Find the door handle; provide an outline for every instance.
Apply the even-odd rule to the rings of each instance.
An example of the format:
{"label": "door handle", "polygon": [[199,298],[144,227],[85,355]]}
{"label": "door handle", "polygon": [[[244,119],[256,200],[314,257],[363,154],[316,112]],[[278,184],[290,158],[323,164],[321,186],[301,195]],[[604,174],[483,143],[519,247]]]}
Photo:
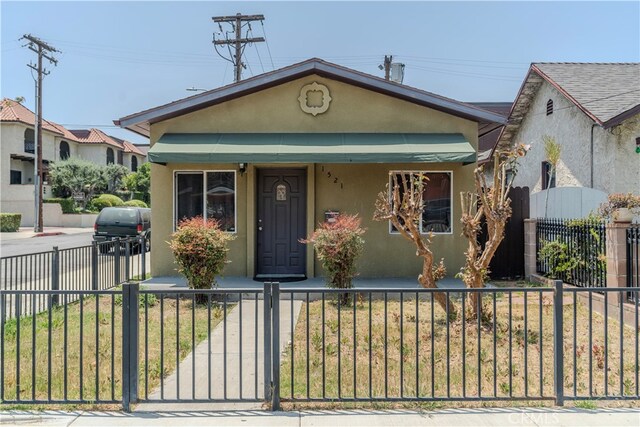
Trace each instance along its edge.
{"label": "door handle", "polygon": [[262,226],[259,226],[258,229],[258,231],[262,231],[263,230]]}

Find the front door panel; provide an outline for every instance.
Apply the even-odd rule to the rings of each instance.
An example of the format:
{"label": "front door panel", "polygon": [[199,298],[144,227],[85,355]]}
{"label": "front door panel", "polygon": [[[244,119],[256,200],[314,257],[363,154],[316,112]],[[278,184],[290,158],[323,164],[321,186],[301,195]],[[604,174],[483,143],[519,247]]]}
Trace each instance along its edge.
{"label": "front door panel", "polygon": [[256,276],[299,276],[306,274],[306,245],[298,241],[306,237],[306,171],[302,169],[259,169],[257,176],[257,266]]}

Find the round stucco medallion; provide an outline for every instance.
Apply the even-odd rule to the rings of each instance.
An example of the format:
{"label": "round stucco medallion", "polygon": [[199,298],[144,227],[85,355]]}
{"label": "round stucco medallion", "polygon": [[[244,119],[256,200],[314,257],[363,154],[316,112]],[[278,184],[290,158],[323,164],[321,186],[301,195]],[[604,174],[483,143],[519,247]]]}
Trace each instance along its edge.
{"label": "round stucco medallion", "polygon": [[[324,113],[328,110],[330,102],[332,101],[329,90],[325,85],[314,82],[302,87],[298,101],[303,112],[315,116]],[[309,92],[321,92],[322,96],[321,105],[309,105]]]}

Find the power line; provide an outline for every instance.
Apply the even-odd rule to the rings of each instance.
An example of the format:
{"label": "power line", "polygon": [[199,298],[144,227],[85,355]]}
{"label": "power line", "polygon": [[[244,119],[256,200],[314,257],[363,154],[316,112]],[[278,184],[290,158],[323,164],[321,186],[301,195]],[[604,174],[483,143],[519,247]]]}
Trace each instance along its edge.
{"label": "power line", "polygon": [[[258,48],[257,49],[257,44],[253,43],[254,48],[255,46],[256,53],[260,63],[261,68],[263,73],[265,73],[265,71]],[[252,36],[253,34],[253,32],[250,23],[249,24],[249,29]]]}
{"label": "power line", "polygon": [[270,50],[268,38],[266,35],[265,29],[263,21],[260,21],[262,27],[263,33],[265,39],[268,52],[273,70],[275,70],[275,68],[273,58]]}

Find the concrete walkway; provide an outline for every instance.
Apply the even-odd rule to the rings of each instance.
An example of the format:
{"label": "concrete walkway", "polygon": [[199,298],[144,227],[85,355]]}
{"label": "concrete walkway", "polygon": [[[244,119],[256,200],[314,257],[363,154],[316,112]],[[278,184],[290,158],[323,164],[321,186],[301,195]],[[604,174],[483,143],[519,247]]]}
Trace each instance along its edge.
{"label": "concrete walkway", "polygon": [[[149,399],[157,402],[141,403],[134,409],[139,412],[158,411],[189,411],[243,409],[260,409],[263,401],[251,402],[238,402],[222,401],[225,397],[225,380],[226,382],[226,399],[236,400],[249,399],[257,400],[264,398],[264,378],[263,299],[242,301],[242,317],[239,303],[227,314],[226,331],[226,358],[225,353],[224,322],[220,322],[213,330],[209,339],[204,341],[180,363],[179,368],[164,380],[164,400],[183,399],[209,400],[209,396],[218,401],[169,403],[161,402],[161,389],[159,388],[149,395]],[[295,326],[302,305],[302,301],[294,301],[292,313],[290,300],[281,300],[280,305],[280,347],[281,353],[291,340],[291,315]],[[209,379],[209,357],[211,366]],[[209,341],[212,346],[209,353]],[[139,396],[143,397],[141,389]]]}
{"label": "concrete walkway", "polygon": [[79,427],[84,426],[196,426],[281,426],[285,427],[320,426],[365,426],[369,427],[386,426],[528,426],[576,426],[587,427],[592,426],[623,427],[640,425],[640,409],[609,409],[587,410],[565,408],[483,408],[481,409],[450,409],[431,411],[393,410],[331,410],[279,412],[248,411],[196,412],[137,412],[130,414],[119,412],[74,412],[52,411],[39,412],[25,411],[10,411],[0,412],[0,425],[67,426]]}

